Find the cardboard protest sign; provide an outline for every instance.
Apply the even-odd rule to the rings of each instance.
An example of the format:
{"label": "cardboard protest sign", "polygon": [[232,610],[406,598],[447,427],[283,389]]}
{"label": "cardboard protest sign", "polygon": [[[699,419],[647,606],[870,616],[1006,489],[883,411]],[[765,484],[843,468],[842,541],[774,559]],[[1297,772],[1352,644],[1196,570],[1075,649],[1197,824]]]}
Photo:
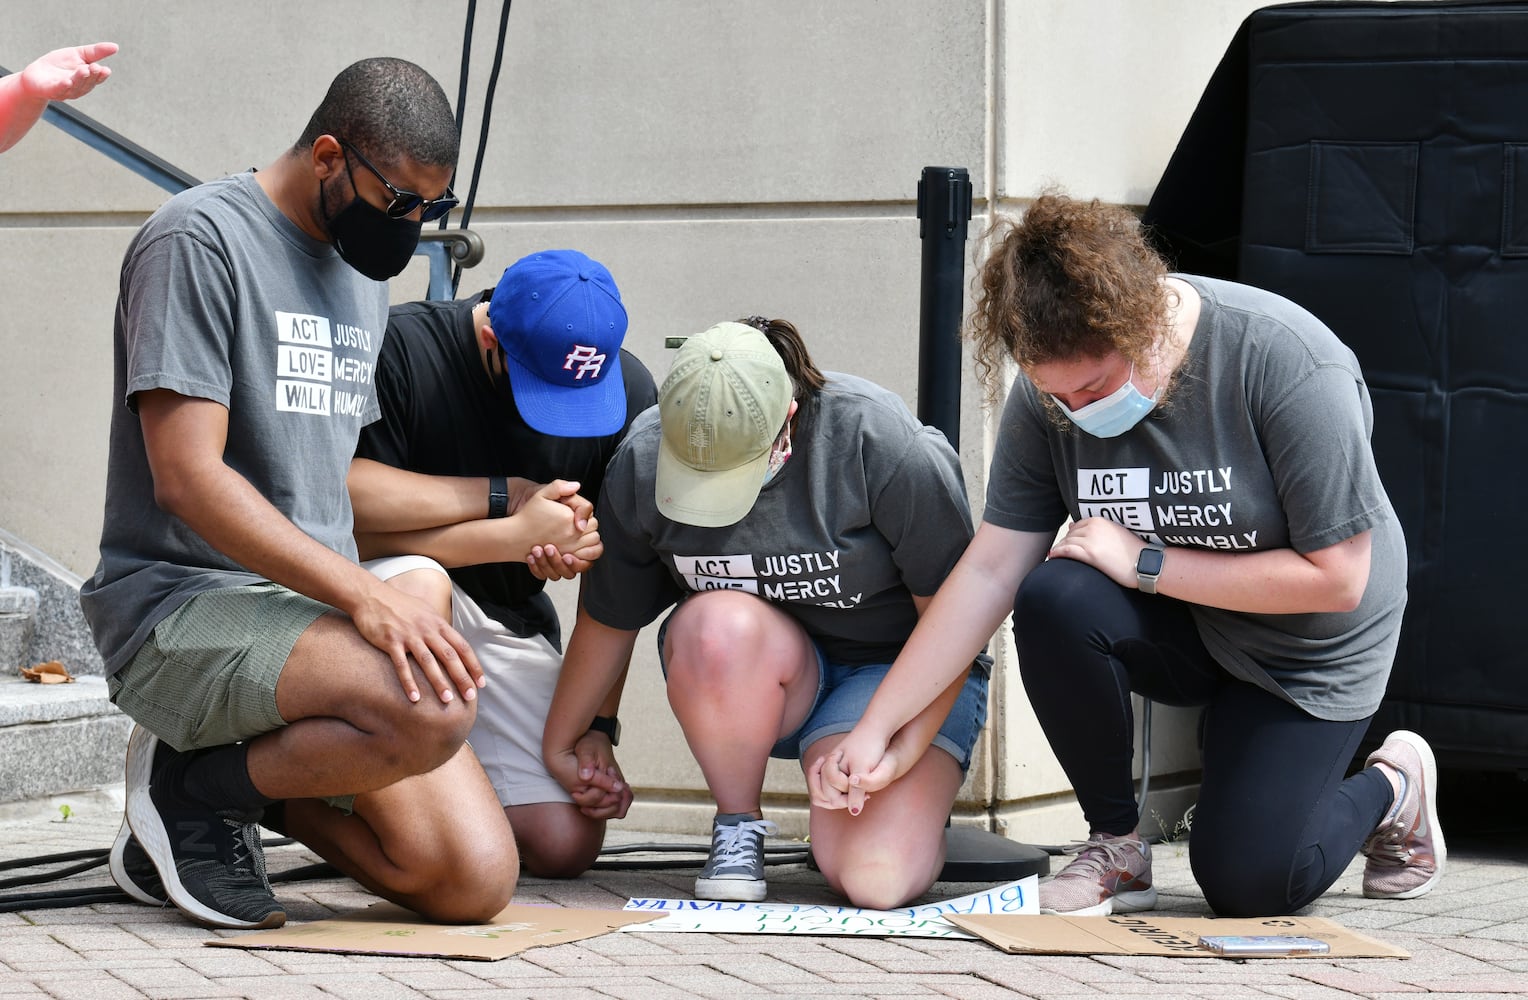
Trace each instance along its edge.
{"label": "cardboard protest sign", "polygon": [[1318,958],[1411,957],[1404,950],[1317,917],[1246,918],[1156,917],[1148,913],[1097,917],[1073,917],[1053,915],[1019,917],[1000,914],[950,914],[947,920],[1009,953],[1146,955],[1211,958],[1220,956],[1198,945],[1200,935],[1271,935],[1312,937],[1327,943],[1331,950]]}
{"label": "cardboard protest sign", "polygon": [[949,914],[1038,914],[1037,876],[1030,877],[950,900],[890,910],[873,910],[849,906],[811,904],[724,902],[682,899],[642,898],[629,900],[624,911],[661,915],[654,922],[624,927],[623,931],[779,934],[826,936],[849,935],[887,937],[891,936],[971,939],[976,936],[953,926],[945,917]]}
{"label": "cardboard protest sign", "polygon": [[561,944],[601,935],[628,925],[653,920],[654,916],[613,911],[512,904],[499,913],[491,923],[479,925],[450,925],[425,922],[411,911],[390,903],[378,903],[362,911],[311,923],[291,924],[279,929],[207,941],[207,945],[257,950],[264,949],[495,961],[537,946]]}

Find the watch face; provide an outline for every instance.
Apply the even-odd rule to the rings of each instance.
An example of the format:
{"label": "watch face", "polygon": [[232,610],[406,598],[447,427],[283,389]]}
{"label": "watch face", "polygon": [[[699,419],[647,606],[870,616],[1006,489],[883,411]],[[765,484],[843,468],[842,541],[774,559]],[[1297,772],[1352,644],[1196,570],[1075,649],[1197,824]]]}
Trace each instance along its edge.
{"label": "watch face", "polygon": [[1153,548],[1147,548],[1142,550],[1138,557],[1137,567],[1137,573],[1146,576],[1155,576],[1160,573],[1164,562],[1164,553],[1161,549]]}

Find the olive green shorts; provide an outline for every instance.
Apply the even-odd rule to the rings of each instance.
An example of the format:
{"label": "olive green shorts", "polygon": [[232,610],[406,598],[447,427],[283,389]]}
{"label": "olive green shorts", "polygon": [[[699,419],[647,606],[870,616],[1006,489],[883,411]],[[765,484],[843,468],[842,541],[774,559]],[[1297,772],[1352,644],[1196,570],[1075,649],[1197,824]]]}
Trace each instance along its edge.
{"label": "olive green shorts", "polygon": [[249,586],[209,591],[193,596],[159,623],[133,659],[108,680],[108,694],[119,708],[171,747],[181,751],[237,743],[287,725],[276,706],[276,684],[299,636],[330,607],[269,581]]}

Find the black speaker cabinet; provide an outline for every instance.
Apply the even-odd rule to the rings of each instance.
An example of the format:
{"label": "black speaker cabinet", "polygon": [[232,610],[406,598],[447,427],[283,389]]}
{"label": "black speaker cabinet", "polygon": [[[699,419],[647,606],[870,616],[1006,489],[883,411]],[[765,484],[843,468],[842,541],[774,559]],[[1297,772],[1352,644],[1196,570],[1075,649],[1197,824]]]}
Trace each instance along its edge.
{"label": "black speaker cabinet", "polygon": [[1144,215],[1154,238],[1179,270],[1228,277],[1278,292],[1310,309],[1354,349],[1364,368],[1375,407],[1374,449],[1382,476],[1406,533],[1410,562],[1408,607],[1387,697],[1369,733],[1375,743],[1394,727],[1414,728],[1432,742],[1443,766],[1500,770],[1528,769],[1528,366],[1528,2],[1427,2],[1288,3],[1256,11],[1244,22],[1214,75]]}

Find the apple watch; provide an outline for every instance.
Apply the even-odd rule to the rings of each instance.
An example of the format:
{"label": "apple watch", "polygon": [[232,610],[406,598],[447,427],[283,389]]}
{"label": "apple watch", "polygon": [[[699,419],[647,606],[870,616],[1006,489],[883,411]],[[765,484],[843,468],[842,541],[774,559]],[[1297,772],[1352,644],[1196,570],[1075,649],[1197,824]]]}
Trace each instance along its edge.
{"label": "apple watch", "polygon": [[1140,551],[1136,564],[1138,588],[1142,593],[1155,594],[1158,580],[1165,562],[1164,547],[1148,543],[1147,547]]}
{"label": "apple watch", "polygon": [[589,732],[600,732],[607,736],[613,747],[619,745],[621,728],[618,718],[614,716],[595,716],[589,727]]}

